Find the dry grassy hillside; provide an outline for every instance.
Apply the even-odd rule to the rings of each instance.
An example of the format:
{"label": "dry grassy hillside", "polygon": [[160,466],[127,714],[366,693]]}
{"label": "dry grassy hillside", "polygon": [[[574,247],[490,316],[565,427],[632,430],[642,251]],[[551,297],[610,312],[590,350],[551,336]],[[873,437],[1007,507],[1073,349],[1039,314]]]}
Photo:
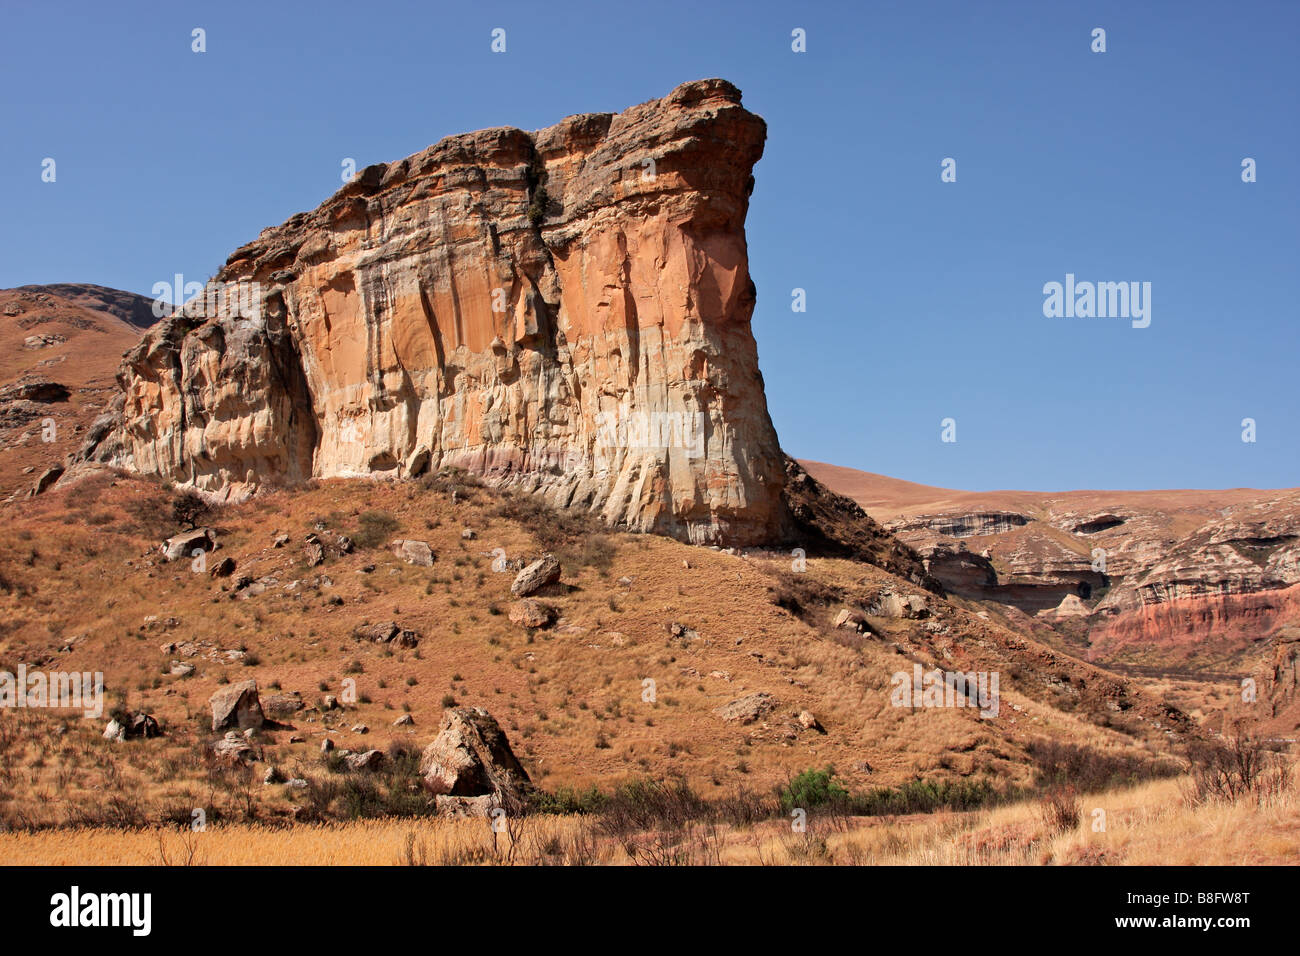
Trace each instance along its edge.
{"label": "dry grassy hillside", "polygon": [[[867,564],[811,556],[805,573],[793,573],[789,554],[727,554],[656,537],[611,534],[523,498],[500,496],[460,474],[401,484],[338,480],[260,497],[209,516],[221,544],[198,574],[187,560],[165,562],[156,543],[178,529],[169,514],[176,493],[144,479],[104,472],[5,511],[9,532],[0,544],[0,669],[104,671],[112,707],[155,714],[167,733],[161,740],[105,741],[98,722],[27,711],[7,731],[2,811],[11,826],[99,819],[106,791],[120,801],[124,821],[147,821],[212,803],[207,700],[225,682],[255,678],[263,694],[300,692],[308,707],[262,738],[265,765],[319,772],[322,737],[350,750],[428,742],[445,706],[482,705],[498,718],[535,782],[550,792],[609,786],[639,777],[684,778],[705,797],[770,789],[805,769],[832,765],[852,787],[898,785],[919,778],[1018,787],[1033,782],[1032,741],[1055,737],[1145,766],[1174,752],[1191,727],[1183,715],[1136,689],[931,596],[925,618],[865,616],[870,633],[830,626],[838,610],[869,607],[883,589],[921,596],[924,592]],[[892,707],[891,675],[923,666],[1001,672],[1000,713],[983,720],[973,708]],[[512,574],[493,571],[493,558],[528,559],[553,550],[564,564],[562,582],[541,598],[558,614],[552,626],[532,630],[510,621]],[[358,625],[389,620],[423,635],[414,650],[369,643],[353,637]],[[760,690],[776,698],[775,710],[750,724],[724,721],[713,709]],[[356,549],[309,568],[307,535],[349,535]],[[438,557],[430,568],[407,564],[386,547],[394,537],[427,541]],[[249,798],[273,814],[290,814],[304,796],[259,786]],[[357,701],[338,711],[318,708],[326,695],[340,696],[346,678],[355,681]],[[806,709],[822,728],[805,728],[797,718]],[[227,557],[235,563],[227,577],[212,574]],[[172,674],[175,662],[195,667],[187,677]],[[406,713],[414,724],[393,726]]]}

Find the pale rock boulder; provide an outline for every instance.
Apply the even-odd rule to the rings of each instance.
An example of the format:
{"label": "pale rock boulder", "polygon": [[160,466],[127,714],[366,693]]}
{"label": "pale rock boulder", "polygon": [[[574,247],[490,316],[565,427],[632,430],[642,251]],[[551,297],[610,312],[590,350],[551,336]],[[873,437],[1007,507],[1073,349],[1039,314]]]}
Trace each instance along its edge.
{"label": "pale rock boulder", "polygon": [[484,709],[477,707],[460,707],[445,711],[437,736],[422,753],[419,769],[428,790],[437,797],[466,798],[485,798],[473,802],[480,809],[493,806],[518,807],[534,789],[527,774],[511,750],[508,740],[495,719]]}
{"label": "pale rock boulder", "polygon": [[212,712],[212,731],[219,731],[235,728],[246,730],[260,728],[265,720],[255,679],[223,686],[209,699]]}

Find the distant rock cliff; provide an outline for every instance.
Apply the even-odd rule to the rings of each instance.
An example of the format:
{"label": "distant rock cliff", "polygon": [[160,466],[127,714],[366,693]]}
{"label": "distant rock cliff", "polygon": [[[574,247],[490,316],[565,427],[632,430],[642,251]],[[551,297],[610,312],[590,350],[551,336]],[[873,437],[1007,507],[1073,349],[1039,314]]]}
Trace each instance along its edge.
{"label": "distant rock cliff", "polygon": [[553,504],[587,506],[616,526],[667,533],[694,542],[741,544],[771,540],[786,524],[784,461],[767,410],[750,320],[755,301],[744,228],[754,164],[762,154],[766,124],[744,108],[735,86],[717,79],[683,84],[666,97],[615,114],[583,114],[534,133],[505,127],[454,136],[398,163],[368,167],[320,207],[268,230],[231,255],[210,289],[240,289],[223,299],[211,294],[151,330],[122,363],[120,407],[99,423],[81,457],[163,477],[226,498],[240,498],[263,486],[319,477],[371,475],[399,478],[450,465],[541,494]]}

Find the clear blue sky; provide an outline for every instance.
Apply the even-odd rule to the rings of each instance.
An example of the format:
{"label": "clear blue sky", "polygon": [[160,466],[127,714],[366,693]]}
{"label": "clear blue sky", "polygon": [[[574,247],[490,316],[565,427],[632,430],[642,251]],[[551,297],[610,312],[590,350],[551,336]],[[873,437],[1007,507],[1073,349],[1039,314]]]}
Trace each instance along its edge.
{"label": "clear blue sky", "polygon": [[[1300,484],[1300,398],[1297,394],[1300,303],[1300,2],[1182,2],[618,3],[251,3],[5,2],[0,63],[0,285],[87,281],[146,293],[177,272],[201,281],[263,228],[316,205],[340,185],[340,163],[393,161],[450,134],[499,124],[538,129],[574,112],[620,110],[701,76],[731,79],[770,128],[748,222],[752,272],[760,294],[754,324],[773,419],[788,452],[937,485],[971,489],[1289,486]],[[1081,280],[1152,282],[1151,327],[1136,330],[1124,319],[1044,318],[1042,286],[1069,273]],[[490,52],[492,28],[506,28],[507,53]],[[808,312],[791,312],[792,288],[807,289]],[[1092,28],[1106,29],[1107,53],[1090,52]],[[957,182],[939,181],[943,158],[957,159]],[[1257,160],[1258,182],[1241,182],[1242,158]],[[957,420],[957,442],[939,441],[943,418]],[[207,30],[207,53],[191,53],[193,28]],[[791,52],[793,28],[807,30],[807,53]],[[1257,442],[1240,441],[1244,417],[1257,420]],[[57,160],[57,182],[41,182],[43,158]]]}

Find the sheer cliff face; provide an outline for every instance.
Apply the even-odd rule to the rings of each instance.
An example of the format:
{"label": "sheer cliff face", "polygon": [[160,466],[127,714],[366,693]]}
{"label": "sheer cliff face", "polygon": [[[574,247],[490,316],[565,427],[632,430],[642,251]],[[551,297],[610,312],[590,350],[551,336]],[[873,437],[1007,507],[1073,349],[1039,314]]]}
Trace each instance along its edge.
{"label": "sheer cliff face", "polygon": [[554,504],[589,506],[613,524],[702,542],[745,543],[769,540],[782,523],[783,460],[766,407],[750,320],[755,298],[744,233],[752,166],[761,157],[766,125],[740,105],[740,91],[720,79],[683,84],[668,96],[619,113],[577,115],[533,134],[507,127],[454,136],[398,163],[368,168],[320,207],[269,230],[233,254],[216,280],[225,291],[154,328],[123,362],[121,417],[101,427],[94,459],[171,479],[223,497],[242,497],[265,485],[317,477],[369,475],[402,478],[450,465],[538,493]]}

